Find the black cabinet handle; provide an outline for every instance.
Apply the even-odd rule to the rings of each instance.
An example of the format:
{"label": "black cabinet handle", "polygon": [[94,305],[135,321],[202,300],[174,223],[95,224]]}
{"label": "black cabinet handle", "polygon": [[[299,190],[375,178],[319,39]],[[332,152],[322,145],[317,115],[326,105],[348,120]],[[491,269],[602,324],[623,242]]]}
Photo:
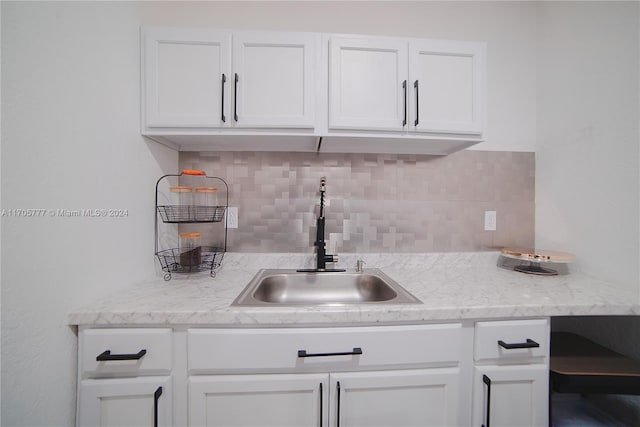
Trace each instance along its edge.
{"label": "black cabinet handle", "polygon": [[110,350],[105,351],[96,357],[96,361],[105,361],[128,360],[138,360],[142,358],[146,353],[146,349],[141,349],[138,353],[132,354],[111,354]]}
{"label": "black cabinet handle", "polygon": [[162,394],[163,390],[161,386],[155,391],[154,396],[154,427],[158,427],[158,403],[159,399]]}
{"label": "black cabinet handle", "polygon": [[483,375],[483,383],[487,385],[487,389],[486,410],[486,424],[482,424],[482,427],[490,427],[490,409],[491,387],[491,380],[487,375]]}
{"label": "black cabinet handle", "polygon": [[319,384],[320,402],[320,424],[319,422],[320,427],[323,427],[323,384],[321,383]]}
{"label": "black cabinet handle", "polygon": [[336,421],[336,427],[340,427],[340,411],[341,407],[340,403],[341,399],[341,390],[340,383],[338,380],[337,385],[337,402]]}
{"label": "black cabinet handle", "polygon": [[417,126],[419,123],[419,84],[417,79],[414,83],[416,102],[416,115],[414,123],[414,126]]}
{"label": "black cabinet handle", "polygon": [[536,348],[540,347],[539,343],[535,342],[535,341],[530,339],[526,339],[526,342],[522,343],[505,343],[504,341],[500,340],[499,339],[498,344],[502,347],[506,349],[513,349],[532,348]]}
{"label": "black cabinet handle", "polygon": [[361,348],[356,347],[350,352],[343,352],[321,353],[309,353],[305,350],[298,350],[298,357],[302,358],[309,357],[318,357],[335,356],[358,355],[364,354]]}
{"label": "black cabinet handle", "polygon": [[234,118],[235,122],[238,122],[237,107],[237,92],[239,77],[237,73],[235,73],[234,82]]}
{"label": "black cabinet handle", "polygon": [[225,94],[224,90],[226,81],[226,76],[223,72],[222,74],[221,85],[222,86],[221,93],[221,119],[224,124],[226,122],[226,118],[224,112],[225,103],[224,98],[225,100]]}
{"label": "black cabinet handle", "polygon": [[404,80],[402,85],[404,94],[404,104],[403,102],[404,108],[404,118],[402,124],[403,128],[407,123],[407,80]]}

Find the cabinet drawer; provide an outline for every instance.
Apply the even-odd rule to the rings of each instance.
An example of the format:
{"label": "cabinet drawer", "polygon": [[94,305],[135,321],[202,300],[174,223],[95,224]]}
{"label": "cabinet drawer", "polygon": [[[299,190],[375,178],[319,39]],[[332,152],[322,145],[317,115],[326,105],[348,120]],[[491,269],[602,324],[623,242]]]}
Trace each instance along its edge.
{"label": "cabinet drawer", "polygon": [[549,328],[547,319],[537,320],[498,321],[490,322],[477,322],[475,333],[475,361],[495,359],[495,360],[524,362],[528,359],[548,357],[548,344]]}
{"label": "cabinet drawer", "polygon": [[[80,359],[83,378],[117,376],[153,375],[166,374],[171,370],[172,360],[172,329],[126,329],[89,329],[82,331],[80,339]],[[103,360],[97,360],[101,354]]]}
{"label": "cabinet drawer", "polygon": [[404,367],[432,365],[452,366],[457,364],[461,355],[462,329],[461,323],[440,325],[335,328],[248,329],[189,329],[188,334],[188,364],[190,373],[205,373],[227,371],[258,372],[309,372],[368,369],[383,367]]}

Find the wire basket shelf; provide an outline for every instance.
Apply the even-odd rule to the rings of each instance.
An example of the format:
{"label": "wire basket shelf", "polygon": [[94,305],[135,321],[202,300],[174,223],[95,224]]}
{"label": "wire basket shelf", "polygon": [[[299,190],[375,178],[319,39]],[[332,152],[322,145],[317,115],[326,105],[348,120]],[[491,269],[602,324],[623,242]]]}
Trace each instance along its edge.
{"label": "wire basket shelf", "polygon": [[156,253],[161,265],[162,269],[165,273],[164,280],[167,281],[171,279],[173,273],[193,273],[209,271],[212,278],[216,276],[215,269],[220,268],[225,249],[218,247],[202,246],[193,250],[185,252],[180,252],[179,248],[174,248],[160,251]]}
{"label": "wire basket shelf", "polygon": [[[216,271],[221,265],[227,244],[227,228],[225,218],[225,211],[228,206],[229,192],[228,186],[224,179],[206,175],[205,171],[184,169],[181,174],[168,174],[161,177],[156,181],[154,214],[155,232],[155,253],[164,272],[164,280],[169,281],[174,273],[191,273],[208,272],[212,278],[216,276]],[[181,234],[179,248],[174,247],[176,243],[167,237],[175,233]],[[185,234],[198,234],[197,241],[187,241],[182,241]],[[200,245],[201,232],[205,232],[206,245]],[[196,201],[191,195],[194,189],[199,195]],[[170,204],[159,204],[158,200],[167,200]],[[200,223],[197,227],[184,225]],[[161,241],[161,236],[168,238]],[[211,223],[222,223],[216,226]]]}
{"label": "wire basket shelf", "polygon": [[164,223],[194,223],[221,222],[224,218],[226,206],[192,206],[170,205],[161,205],[156,207],[161,218]]}

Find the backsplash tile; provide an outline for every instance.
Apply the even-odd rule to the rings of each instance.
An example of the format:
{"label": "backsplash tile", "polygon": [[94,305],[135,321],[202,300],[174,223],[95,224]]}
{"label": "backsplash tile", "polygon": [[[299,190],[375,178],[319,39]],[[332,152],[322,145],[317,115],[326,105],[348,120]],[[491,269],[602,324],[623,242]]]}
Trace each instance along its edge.
{"label": "backsplash tile", "polygon": [[[328,154],[249,152],[182,152],[179,159],[181,169],[201,169],[212,175],[223,177],[230,184],[229,206],[239,206],[239,228],[228,231],[228,250],[236,252],[312,252],[315,239],[315,223],[319,200],[318,190],[320,177],[326,176],[329,203],[325,211],[329,252],[425,252],[480,251],[506,246],[532,246],[534,242],[534,186],[535,154],[523,152],[495,152],[466,150],[447,156],[372,154]],[[483,231],[485,210],[497,210],[497,232]]]}

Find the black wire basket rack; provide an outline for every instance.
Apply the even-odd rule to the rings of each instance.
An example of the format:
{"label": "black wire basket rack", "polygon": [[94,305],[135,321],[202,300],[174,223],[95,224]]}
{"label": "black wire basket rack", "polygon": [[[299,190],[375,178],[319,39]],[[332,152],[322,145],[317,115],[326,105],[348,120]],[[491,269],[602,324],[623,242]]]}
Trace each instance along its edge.
{"label": "black wire basket rack", "polygon": [[220,222],[224,219],[224,215],[226,208],[225,206],[190,206],[168,205],[161,205],[156,207],[164,223],[199,223]]}
{"label": "black wire basket rack", "polygon": [[[189,273],[208,272],[211,277],[216,277],[216,270],[220,267],[226,250],[227,238],[227,229],[225,217],[225,212],[228,205],[228,185],[222,178],[207,176],[203,171],[185,170],[180,174],[171,174],[162,176],[156,183],[155,226],[155,253],[164,272],[164,281],[171,280],[173,273]],[[223,228],[223,236],[221,244],[210,246],[199,246],[187,252],[178,248],[161,249],[159,228],[161,223],[170,224],[198,224],[205,227],[209,224],[219,223]],[[224,204],[204,205],[158,204],[161,183],[166,180],[165,185],[171,181],[179,183],[183,178],[205,182],[209,186],[214,185],[224,189]]]}
{"label": "black wire basket rack", "polygon": [[197,254],[180,252],[177,248],[162,250],[156,253],[163,271],[165,272],[164,279],[169,281],[174,273],[195,273],[208,271],[211,277],[216,277],[216,269],[220,267],[224,254],[224,250],[219,247],[202,246]]}

